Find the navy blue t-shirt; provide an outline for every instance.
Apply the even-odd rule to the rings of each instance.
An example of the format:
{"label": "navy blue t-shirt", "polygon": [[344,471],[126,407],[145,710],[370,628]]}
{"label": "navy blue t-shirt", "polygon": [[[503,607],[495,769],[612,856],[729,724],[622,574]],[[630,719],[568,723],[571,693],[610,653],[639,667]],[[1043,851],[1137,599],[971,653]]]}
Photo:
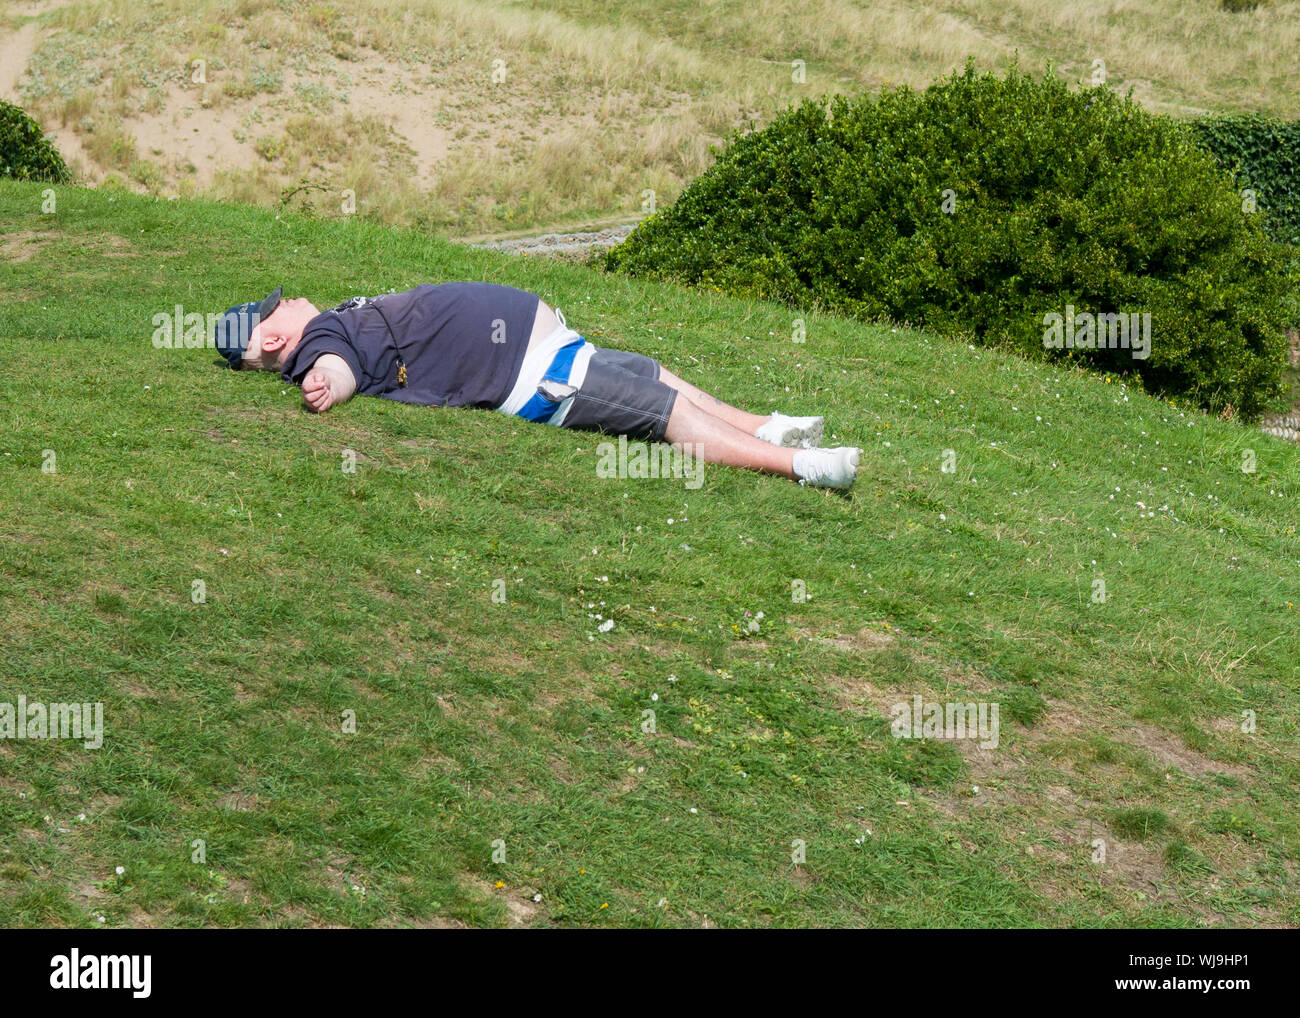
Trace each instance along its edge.
{"label": "navy blue t-shirt", "polygon": [[[283,380],[299,384],[319,356],[329,352],[344,358],[357,380],[357,393],[426,405],[496,408],[509,396],[526,352],[539,302],[538,295],[504,285],[476,282],[453,282],[435,285],[422,284],[404,292],[354,298],[312,319],[282,368]],[[398,382],[399,352],[407,370],[405,388]]]}

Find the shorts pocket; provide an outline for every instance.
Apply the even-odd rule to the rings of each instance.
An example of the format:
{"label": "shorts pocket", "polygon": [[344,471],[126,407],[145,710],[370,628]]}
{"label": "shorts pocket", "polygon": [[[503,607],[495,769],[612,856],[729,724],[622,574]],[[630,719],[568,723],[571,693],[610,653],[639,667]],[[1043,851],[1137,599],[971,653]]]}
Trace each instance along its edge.
{"label": "shorts pocket", "polygon": [[577,393],[579,388],[568,384],[544,379],[537,387],[537,394],[552,404],[557,405]]}

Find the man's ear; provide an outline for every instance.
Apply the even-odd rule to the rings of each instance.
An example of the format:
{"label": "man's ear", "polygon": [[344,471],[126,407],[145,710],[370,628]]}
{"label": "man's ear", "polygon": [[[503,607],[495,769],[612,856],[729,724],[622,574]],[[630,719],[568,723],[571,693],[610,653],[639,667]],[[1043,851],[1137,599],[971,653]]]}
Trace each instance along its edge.
{"label": "man's ear", "polygon": [[272,334],[261,337],[261,351],[273,353],[282,348],[285,344],[285,337]]}

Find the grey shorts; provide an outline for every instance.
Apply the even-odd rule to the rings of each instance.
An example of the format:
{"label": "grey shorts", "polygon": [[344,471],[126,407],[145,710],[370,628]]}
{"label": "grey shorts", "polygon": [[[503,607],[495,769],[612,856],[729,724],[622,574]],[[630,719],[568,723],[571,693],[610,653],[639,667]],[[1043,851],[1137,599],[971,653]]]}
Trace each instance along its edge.
{"label": "grey shorts", "polygon": [[661,442],[678,392],[659,380],[660,364],[652,358],[635,352],[597,348],[590,359],[584,381],[577,391],[563,423],[564,428],[596,431]]}

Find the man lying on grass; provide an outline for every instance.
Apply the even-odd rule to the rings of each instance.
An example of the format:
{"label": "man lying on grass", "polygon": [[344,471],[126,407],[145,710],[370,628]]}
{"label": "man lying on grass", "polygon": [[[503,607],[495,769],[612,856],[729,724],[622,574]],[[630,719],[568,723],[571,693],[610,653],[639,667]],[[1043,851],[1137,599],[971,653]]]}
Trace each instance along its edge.
{"label": "man lying on grass", "polygon": [[703,461],[778,474],[807,484],[847,490],[855,479],[861,450],[851,447],[817,449],[825,425],[822,417],[759,416],[737,409],[687,383],[646,355],[592,346],[536,295],[505,285],[475,282],[419,285],[405,292],[353,298],[323,313],[304,298],[282,299],[279,286],[265,300],[231,307],[217,322],[214,342],[232,367],[279,371],[285,381],[301,385],[308,406],[321,413],[359,393],[423,405],[489,408],[537,422],[691,446]]}

